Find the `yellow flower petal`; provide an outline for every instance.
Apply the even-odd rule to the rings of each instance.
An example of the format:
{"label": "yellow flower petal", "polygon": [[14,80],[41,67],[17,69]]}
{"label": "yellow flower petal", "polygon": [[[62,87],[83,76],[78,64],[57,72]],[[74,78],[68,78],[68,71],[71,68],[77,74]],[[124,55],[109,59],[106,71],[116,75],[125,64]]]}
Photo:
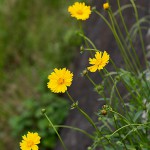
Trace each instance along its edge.
{"label": "yellow flower petal", "polygon": [[48,76],[49,82],[47,84],[48,87],[52,92],[57,93],[63,93],[68,89],[66,88],[72,84],[72,82],[73,74],[68,70],[66,68],[60,69],[55,68],[54,71],[55,72],[53,72]]}
{"label": "yellow flower petal", "polygon": [[105,50],[102,54],[102,52],[96,52],[95,57],[96,58],[89,58],[89,64],[93,65],[89,67],[87,69],[91,72],[96,72],[96,70],[100,70],[104,68],[109,61],[109,56],[107,52]]}
{"label": "yellow flower petal", "polygon": [[96,52],[95,57],[97,60],[101,59],[102,52]]}
{"label": "yellow flower petal", "polygon": [[105,10],[109,9],[110,5],[109,7],[109,3],[105,3],[104,2],[103,7]]}
{"label": "yellow flower petal", "polygon": [[88,70],[92,72],[95,72],[97,70],[97,66],[93,65],[95,66],[88,67]]}
{"label": "yellow flower petal", "polygon": [[41,137],[37,134],[39,133],[36,133],[28,132],[27,135],[22,136],[23,140],[20,142],[20,146],[21,150],[38,150],[38,148],[37,144],[41,143],[40,142]]}
{"label": "yellow flower petal", "polygon": [[86,6],[84,2],[83,3],[75,2],[74,5],[68,7],[68,11],[71,15],[71,16],[76,18],[78,20],[84,20],[88,19],[90,14],[91,14],[90,6]]}

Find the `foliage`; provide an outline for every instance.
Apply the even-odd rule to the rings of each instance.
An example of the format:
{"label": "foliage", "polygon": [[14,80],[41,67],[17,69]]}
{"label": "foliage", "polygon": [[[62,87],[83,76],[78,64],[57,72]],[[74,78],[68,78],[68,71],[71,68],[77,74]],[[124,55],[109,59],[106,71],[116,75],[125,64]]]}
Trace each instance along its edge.
{"label": "foliage", "polygon": [[[82,72],[82,76],[87,77],[92,84],[95,92],[100,96],[99,100],[103,100],[105,103],[98,111],[97,109],[98,122],[94,122],[90,116],[81,108],[79,102],[74,100],[67,90],[66,93],[73,104],[71,106],[72,109],[77,109],[89,122],[95,131],[91,136],[85,131],[78,129],[78,130],[87,135],[93,140],[93,144],[86,149],[91,150],[95,150],[98,148],[102,148],[108,150],[114,149],[127,150],[135,150],[139,149],[146,150],[150,149],[150,144],[149,146],[150,138],[149,134],[150,132],[150,107],[150,83],[149,76],[150,72],[149,67],[150,67],[146,56],[146,50],[142,32],[143,29],[147,29],[149,22],[148,17],[144,17],[140,20],[135,0],[130,0],[128,6],[130,6],[134,13],[135,17],[135,22],[131,28],[127,27],[125,20],[123,16],[124,10],[129,7],[121,6],[120,0],[116,0],[118,8],[117,13],[112,11],[111,4],[108,0],[107,7],[103,6],[104,9],[108,15],[109,19],[104,16],[101,12],[95,8],[92,9],[94,14],[95,12],[108,26],[111,31],[113,35],[119,50],[124,61],[124,68],[120,68],[116,66],[114,62],[111,58],[109,60],[109,54],[107,55],[107,63],[105,61],[105,55],[101,55],[102,51],[98,50],[92,41],[86,36],[82,30],[79,34],[85,41],[85,46],[80,48],[82,53],[89,51],[92,56],[96,56],[93,59],[89,58],[89,64],[93,64],[95,68],[89,69],[88,67]],[[143,59],[145,64],[145,68],[141,65],[141,61],[136,51],[135,42],[137,40],[139,40],[141,45],[139,47],[143,53]],[[87,71],[94,72],[98,71],[102,79],[101,85],[96,83],[91,77],[91,73]],[[114,72],[110,72],[105,68],[108,62],[113,66]],[[77,8],[74,13],[82,16],[84,12]],[[64,144],[60,136],[58,135],[64,149],[65,150],[67,149]],[[117,22],[116,15],[120,16],[121,22]],[[119,89],[120,87],[124,90],[124,94],[121,94]],[[130,33],[135,31],[134,38]],[[124,27],[125,32],[122,32],[121,27]],[[140,24],[143,20],[146,24]],[[69,128],[75,129],[73,126]],[[54,131],[56,126],[53,126]],[[61,79],[59,76],[56,78]],[[76,17],[77,20],[80,17]],[[72,18],[74,16],[71,14]],[[50,122],[48,118],[46,119]]]}
{"label": "foliage", "polygon": [[[91,150],[95,150],[98,148],[102,148],[107,150],[116,149],[124,150],[125,149],[133,150],[140,149],[146,150],[150,149],[150,135],[150,108],[149,110],[150,103],[150,86],[149,73],[150,75],[149,64],[146,55],[145,43],[143,37],[143,30],[147,29],[147,24],[149,24],[149,17],[139,18],[138,9],[134,0],[130,0],[128,5],[121,7],[120,0],[116,0],[118,9],[115,13],[111,7],[111,3],[107,0],[107,7],[103,6],[104,10],[108,16],[108,19],[100,11],[93,7],[91,12],[96,14],[106,23],[113,35],[124,62],[124,68],[118,68],[111,59],[107,55],[107,63],[105,63],[100,50],[98,50],[92,41],[85,35],[80,26],[80,30],[78,35],[84,39],[85,45],[82,49],[82,54],[86,51],[90,51],[91,57],[95,55],[96,59],[89,59],[89,63],[97,67],[91,72],[96,72],[97,68],[103,64],[102,68],[98,69],[99,73],[103,80],[101,84],[95,83],[91,77],[91,73],[88,72],[87,68],[83,71],[82,75],[88,78],[92,84],[95,92],[100,96],[99,100],[103,100],[106,104],[101,107],[97,112],[98,122],[94,122],[90,116],[80,107],[79,101],[75,101],[66,89],[66,93],[73,104],[71,105],[71,109],[77,109],[89,122],[95,131],[92,135],[83,130],[73,127],[59,125],[63,120],[67,114],[66,107],[67,106],[66,102],[57,96],[52,94],[48,94],[48,91],[42,87],[46,87],[46,81],[45,86],[41,85],[36,91],[35,98],[31,98],[27,100],[19,107],[21,115],[11,119],[10,124],[13,130],[14,136],[24,135],[28,130],[37,130],[43,137],[41,148],[53,148],[55,143],[56,134],[65,150],[67,149],[63,142],[63,141],[58,132],[58,127],[65,127],[80,131],[93,140],[93,143],[86,149]],[[46,1],[23,1],[16,1],[15,5],[11,5],[14,11],[11,13],[5,13],[6,17],[10,18],[14,17],[12,22],[8,24],[8,20],[1,16],[4,23],[2,27],[3,42],[0,47],[6,50],[5,53],[0,56],[2,59],[1,66],[7,70],[11,71],[23,62],[25,67],[32,66],[40,76],[47,74],[46,68],[52,70],[52,67],[61,67],[68,64],[68,60],[72,57],[68,55],[69,59],[63,58],[63,56],[72,43],[75,45],[80,43],[80,39],[79,40],[72,39],[74,31],[65,26],[62,31],[62,24],[67,24],[71,25],[69,21],[64,20],[60,17],[60,13],[66,15],[65,11],[58,9],[57,14],[55,9],[59,7],[58,1],[52,2]],[[135,22],[130,29],[127,26],[122,13],[128,8],[132,8],[135,18]],[[140,59],[136,52],[136,39],[141,45],[138,47],[142,50],[145,67],[141,64]],[[108,71],[105,67],[109,61],[114,68],[114,72]],[[59,80],[60,84],[64,83],[63,75],[55,77]],[[45,19],[52,11],[54,15],[52,20]],[[82,15],[83,11],[78,8],[76,14]],[[42,112],[46,119],[42,118],[40,111],[42,107],[45,107]],[[51,126],[50,135],[55,135],[50,137],[47,133],[47,129]],[[47,4],[54,5],[54,9],[50,10]],[[119,89],[120,87],[124,89],[124,94],[122,95]],[[45,5],[44,11],[36,11]],[[118,24],[116,17],[119,16],[121,21]],[[14,66],[9,66],[10,61],[13,61]],[[55,19],[60,21],[63,23],[61,24],[56,23]],[[54,34],[54,29],[58,29],[57,35]],[[37,71],[38,65],[41,65],[41,70]],[[16,53],[12,53],[12,49],[16,49]],[[125,28],[123,33],[121,29],[121,27]],[[34,2],[35,8],[31,7]],[[60,87],[53,85],[56,89]],[[17,30],[12,30],[17,26]],[[37,81],[42,78],[37,77]],[[51,60],[51,63],[45,63]],[[51,30],[47,27],[51,26]],[[52,38],[48,38],[50,34]],[[39,16],[38,19],[34,16]],[[60,53],[59,49],[63,50]],[[41,57],[42,63],[39,60]],[[20,14],[17,16],[14,14]],[[86,19],[90,17],[89,15]]]}
{"label": "foliage", "polygon": [[41,108],[46,108],[47,112],[48,115],[51,116],[51,120],[56,124],[61,124],[64,120],[67,115],[68,112],[67,109],[68,104],[66,100],[57,96],[53,95],[55,94],[44,93],[40,99],[29,99],[25,100],[20,109],[20,112],[18,112],[22,115],[17,115],[10,119],[10,125],[12,129],[12,133],[14,137],[20,140],[20,135],[22,135],[26,134],[29,130],[33,132],[34,131],[40,130],[39,134],[42,138],[41,147],[40,149],[43,149],[43,147],[48,149],[52,149],[55,146],[56,142],[56,136],[54,131],[50,128],[45,119],[42,115],[41,112]]}

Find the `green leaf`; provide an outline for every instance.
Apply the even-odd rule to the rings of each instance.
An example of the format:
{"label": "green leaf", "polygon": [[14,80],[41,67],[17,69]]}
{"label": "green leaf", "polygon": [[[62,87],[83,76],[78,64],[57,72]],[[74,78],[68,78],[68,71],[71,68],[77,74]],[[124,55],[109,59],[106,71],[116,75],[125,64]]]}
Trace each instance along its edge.
{"label": "green leaf", "polygon": [[139,111],[135,114],[135,115],[133,119],[133,123],[134,121],[135,123],[142,114],[143,112],[143,110]]}

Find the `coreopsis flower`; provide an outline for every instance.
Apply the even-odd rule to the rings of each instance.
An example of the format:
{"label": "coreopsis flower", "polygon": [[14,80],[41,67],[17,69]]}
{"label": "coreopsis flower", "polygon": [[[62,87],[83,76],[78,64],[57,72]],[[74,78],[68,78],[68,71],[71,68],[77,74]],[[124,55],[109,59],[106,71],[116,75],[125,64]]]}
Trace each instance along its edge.
{"label": "coreopsis flower", "polygon": [[105,10],[109,9],[110,5],[109,7],[109,3],[105,3],[104,2],[103,7]]}
{"label": "coreopsis flower", "polygon": [[40,142],[41,137],[37,134],[39,133],[36,133],[28,132],[27,135],[22,136],[23,140],[20,142],[20,146],[21,150],[38,150],[38,148],[37,144],[41,143]]}
{"label": "coreopsis flower", "polygon": [[68,7],[68,11],[71,15],[71,16],[76,18],[78,20],[84,20],[88,19],[91,13],[91,9],[90,6],[86,6],[84,2],[83,3],[77,2],[76,1],[73,5]]}
{"label": "coreopsis flower", "polygon": [[88,70],[92,72],[96,72],[96,70],[100,70],[104,68],[109,61],[109,56],[107,52],[105,50],[102,54],[102,52],[96,52],[95,57],[96,58],[91,59],[93,58],[89,58],[89,64],[93,65],[89,67],[88,66]]}
{"label": "coreopsis flower", "polygon": [[55,67],[54,72],[51,73],[48,77],[49,81],[50,80],[47,84],[48,88],[53,92],[56,93],[63,93],[68,89],[66,88],[72,84],[73,75],[70,71],[65,68],[61,69],[56,69]]}

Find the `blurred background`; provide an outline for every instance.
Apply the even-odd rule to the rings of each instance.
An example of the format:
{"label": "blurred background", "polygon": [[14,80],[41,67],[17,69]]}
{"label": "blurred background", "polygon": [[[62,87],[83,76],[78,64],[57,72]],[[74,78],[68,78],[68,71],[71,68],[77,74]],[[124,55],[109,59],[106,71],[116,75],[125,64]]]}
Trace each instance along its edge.
{"label": "blurred background", "polygon": [[0,150],[19,150],[19,143],[23,135],[27,133],[27,131],[38,132],[43,139],[40,148],[41,150],[52,149],[55,147],[56,141],[56,136],[53,130],[49,130],[48,122],[41,114],[41,109],[46,107],[47,112],[54,124],[62,124],[67,116],[69,107],[68,106],[68,102],[60,95],[51,93],[47,88],[47,77],[55,67],[68,67],[70,64],[76,52],[76,48],[80,46],[81,40],[76,37],[76,30],[77,26],[75,21],[71,21],[70,16],[67,11],[68,6],[74,1],[54,0],[0,0]]}

